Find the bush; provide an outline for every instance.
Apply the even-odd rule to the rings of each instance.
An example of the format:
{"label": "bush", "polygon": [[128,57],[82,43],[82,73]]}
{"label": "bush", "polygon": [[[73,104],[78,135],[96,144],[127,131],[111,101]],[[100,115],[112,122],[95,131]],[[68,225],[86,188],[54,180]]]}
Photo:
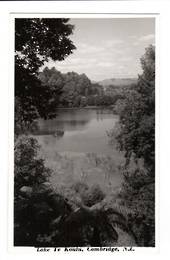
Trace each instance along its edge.
{"label": "bush", "polygon": [[71,188],[73,188],[74,189],[76,193],[80,193],[81,194],[88,190],[88,185],[83,182],[79,181],[77,181],[77,182],[73,184]]}
{"label": "bush", "polygon": [[104,193],[100,187],[99,185],[93,185],[90,187],[85,183],[80,181],[78,182],[76,182],[72,187],[82,200],[83,204],[90,207],[95,204],[101,201],[105,198],[105,194]]}
{"label": "bush", "polygon": [[34,187],[48,180],[49,175],[50,177],[51,170],[50,170],[44,166],[44,160],[40,158],[38,158],[38,151],[40,148],[36,139],[25,136],[22,136],[17,139],[15,146],[15,156],[14,161],[15,159],[14,172],[15,196],[16,198],[18,195],[18,193],[21,188],[21,187],[26,186]]}
{"label": "bush", "polygon": [[99,185],[93,185],[92,187],[88,189],[88,191],[82,194],[82,199],[85,205],[89,206],[90,207],[95,204],[101,201],[105,198],[105,194],[104,193],[100,187]]}
{"label": "bush", "polygon": [[[43,187],[43,183],[47,182],[49,176],[51,172],[49,169],[44,166],[44,161],[40,158],[38,158],[38,149],[40,148],[37,141],[33,138],[22,136],[17,139],[15,145],[15,149],[14,182],[14,241],[15,245],[32,245],[36,239],[36,235],[39,231],[43,232],[44,228],[48,228],[49,219],[51,218],[51,214],[47,214],[50,212],[50,207],[44,203],[44,196],[42,196],[48,189]],[[44,189],[41,195],[42,197],[38,202],[37,191]],[[38,215],[42,210],[45,214],[42,220],[42,214]],[[36,207],[41,204],[43,204],[41,210]]]}
{"label": "bush", "polygon": [[153,178],[147,175],[145,171],[144,171],[139,168],[132,170],[127,170],[123,171],[124,177],[124,181],[123,185],[122,190],[119,195],[121,198],[125,206],[131,210],[131,214],[128,217],[129,224],[131,227],[137,239],[138,246],[155,246],[155,184]]}

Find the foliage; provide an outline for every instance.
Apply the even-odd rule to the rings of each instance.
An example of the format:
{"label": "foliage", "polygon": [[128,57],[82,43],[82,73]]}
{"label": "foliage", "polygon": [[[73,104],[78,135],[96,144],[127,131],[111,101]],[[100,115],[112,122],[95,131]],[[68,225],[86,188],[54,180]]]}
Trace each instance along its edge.
{"label": "foliage", "polygon": [[43,64],[51,58],[55,61],[58,60],[64,60],[75,48],[75,47],[69,37],[73,30],[73,26],[68,23],[69,19],[55,19],[27,18],[29,19],[21,18],[17,18],[15,21],[15,97],[17,97],[20,103],[20,114],[24,121],[28,123],[31,122],[39,116],[45,118],[53,117],[55,115],[56,103],[56,98],[54,103],[53,100],[53,95],[57,96],[59,94],[58,89],[54,89],[53,84],[49,86],[43,85],[41,83],[37,76],[40,68]]}
{"label": "foliage", "polygon": [[154,171],[155,149],[155,89],[154,91],[155,83],[155,51],[152,45],[147,48],[145,53],[141,60],[143,71],[143,75],[139,76],[138,83],[135,89],[130,92],[125,101],[125,105],[120,114],[120,131],[117,137],[120,149],[126,152],[127,163],[133,154],[137,158],[142,158],[148,170],[152,175]]}
{"label": "foliage", "polygon": [[80,75],[74,72],[70,72],[63,74],[56,70],[54,67],[50,69],[46,67],[43,71],[39,73],[39,78],[43,86],[47,86],[53,90],[53,99],[52,101],[55,107],[61,106],[68,107],[73,107],[96,106],[107,106],[114,105],[119,98],[120,100],[123,96],[123,94],[117,91],[111,95],[105,94],[103,87],[96,83],[92,83],[84,73]]}
{"label": "foliage", "polygon": [[[53,87],[53,91],[56,92],[54,91],[60,90],[60,96],[57,100],[54,94],[53,99],[58,102],[56,102],[56,107],[58,106],[71,107],[82,107],[88,105],[88,97],[93,97],[94,95],[98,95],[103,92],[102,91],[102,87],[96,84],[93,85],[86,75],[82,74],[80,75],[74,72],[70,72],[63,74],[58,71],[54,68],[50,69],[46,67],[43,71],[39,73],[39,79],[41,80],[42,84],[48,86],[49,88]],[[94,101],[93,104],[91,105],[94,105]]]}
{"label": "foliage", "polygon": [[128,220],[136,237],[136,240],[139,246],[155,246],[155,184],[152,177],[148,176],[147,171],[138,167],[134,169],[124,169],[123,171],[124,177],[124,181],[123,185],[122,190],[119,195],[122,200],[122,203],[127,207],[132,210],[130,215],[128,216]]}
{"label": "foliage", "polygon": [[50,175],[50,170],[44,166],[44,161],[40,158],[38,158],[38,151],[40,148],[36,139],[30,137],[24,136],[19,136],[15,144],[15,157],[14,155],[15,163],[14,174],[15,192],[15,196],[17,199],[19,192],[19,190],[24,186],[32,187],[32,188],[48,180],[48,176]]}
{"label": "foliage", "polygon": [[43,193],[39,191],[35,193],[34,190],[30,197],[20,199],[15,207],[15,214],[16,218],[15,223],[15,245],[18,246],[82,246],[102,246],[107,245],[110,240],[113,245],[118,239],[119,235],[116,230],[116,227],[119,226],[128,233],[132,234],[129,228],[127,220],[118,209],[104,207],[102,203],[97,203],[90,207],[84,205],[80,199],[74,201],[74,209],[67,198],[65,198],[51,189],[47,191],[43,189]]}
{"label": "foliage", "polygon": [[[44,161],[40,158],[38,158],[38,152],[39,148],[40,148],[36,139],[24,136],[19,136],[15,143],[14,180],[14,226],[15,244],[21,243],[26,244],[33,239],[35,230],[37,230],[38,226],[36,218],[35,220],[34,218],[37,211],[36,207],[34,213],[34,206],[32,192],[38,189],[39,190],[42,184],[47,181],[50,175],[51,171],[44,166]],[[48,211],[45,213],[48,214]]]}
{"label": "foliage", "polygon": [[32,116],[32,120],[31,121],[26,119],[27,117],[27,111],[23,109],[21,105],[20,100],[18,97],[15,97],[15,116],[14,121],[15,119],[15,125],[14,123],[15,128],[14,132],[15,134],[15,138],[16,138],[20,135],[24,134],[28,134],[28,133],[38,129],[38,123],[36,119],[38,116],[38,114],[33,114],[36,112],[32,110],[32,113],[30,108],[29,115],[30,116]]}
{"label": "foliage", "polygon": [[83,195],[85,196],[82,196],[83,201],[85,205],[89,206],[89,207],[101,201],[105,198],[105,194],[104,193],[100,187],[99,185],[93,185],[86,194]]}
{"label": "foliage", "polygon": [[145,53],[141,59],[141,63],[143,71],[142,75],[139,76],[137,86],[130,91],[127,96],[119,106],[123,105],[120,110],[119,132],[116,136],[120,150],[125,151],[126,162],[124,166],[121,170],[124,176],[124,181],[121,193],[120,194],[123,204],[131,209],[132,213],[129,217],[129,221],[137,237],[138,246],[155,246],[155,228],[155,170],[155,49],[152,45],[147,48]]}
{"label": "foliage", "polygon": [[106,196],[99,185],[92,185],[90,188],[86,183],[82,182],[77,182],[75,183],[74,183],[73,187],[72,187],[81,198],[84,204],[85,205],[90,207],[97,203],[101,202],[105,197]]}

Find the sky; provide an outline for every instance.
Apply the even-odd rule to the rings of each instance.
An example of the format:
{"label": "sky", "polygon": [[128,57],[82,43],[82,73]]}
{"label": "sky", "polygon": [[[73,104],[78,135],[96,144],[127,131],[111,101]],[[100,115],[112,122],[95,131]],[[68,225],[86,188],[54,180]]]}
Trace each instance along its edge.
{"label": "sky", "polygon": [[110,78],[132,78],[136,77],[141,73],[140,58],[144,53],[146,47],[155,42],[155,18],[79,18],[75,19],[70,19],[69,23],[75,25],[73,33],[70,37],[77,49],[63,61],[57,62],[50,61],[44,65],[50,67],[48,68],[54,67],[63,73],[74,71],[80,74],[85,73],[92,81],[99,81]]}

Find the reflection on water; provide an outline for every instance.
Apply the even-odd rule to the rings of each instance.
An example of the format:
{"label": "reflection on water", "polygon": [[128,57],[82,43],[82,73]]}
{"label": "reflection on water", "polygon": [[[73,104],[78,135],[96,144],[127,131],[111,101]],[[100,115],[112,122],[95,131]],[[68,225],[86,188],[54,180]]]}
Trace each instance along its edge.
{"label": "reflection on water", "polygon": [[53,151],[62,152],[68,151],[75,152],[92,152],[110,154],[108,153],[113,153],[113,149],[108,145],[108,140],[107,131],[113,128],[118,118],[117,116],[113,114],[111,110],[91,109],[58,109],[58,115],[55,119],[51,120],[39,120],[39,129],[32,133],[37,136],[37,138],[41,145],[46,147],[50,152],[55,152]]}

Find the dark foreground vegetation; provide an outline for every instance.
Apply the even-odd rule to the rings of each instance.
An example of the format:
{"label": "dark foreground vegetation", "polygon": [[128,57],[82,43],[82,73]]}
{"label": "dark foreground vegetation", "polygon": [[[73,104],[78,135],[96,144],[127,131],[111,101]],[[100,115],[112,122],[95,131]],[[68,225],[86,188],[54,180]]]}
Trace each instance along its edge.
{"label": "dark foreground vegetation", "polygon": [[51,186],[49,178],[52,171],[45,166],[45,162],[38,156],[39,145],[35,139],[25,135],[27,129],[32,126],[35,120],[40,117],[45,119],[56,117],[56,105],[81,106],[84,101],[91,97],[104,95],[98,85],[94,86],[85,75],[80,75],[73,73],[63,75],[54,69],[50,70],[46,69],[40,74],[39,69],[42,64],[50,58],[54,60],[63,60],[76,48],[69,38],[73,30],[73,26],[68,23],[69,19],[16,19],[15,48],[16,52],[15,69],[15,147],[14,228],[14,246],[114,246],[118,240],[121,232],[130,236],[134,246],[155,246],[155,228],[155,97],[155,51],[153,46],[149,46],[141,60],[143,71],[135,87],[130,88],[124,97],[118,100],[116,107],[120,117],[119,124],[116,131],[108,133],[111,141],[116,140],[119,149],[125,152],[126,163],[118,168],[124,174],[123,186],[112,204],[108,203],[106,195],[99,186],[90,187],[83,183],[76,183],[70,187],[73,197],[62,194]]}

